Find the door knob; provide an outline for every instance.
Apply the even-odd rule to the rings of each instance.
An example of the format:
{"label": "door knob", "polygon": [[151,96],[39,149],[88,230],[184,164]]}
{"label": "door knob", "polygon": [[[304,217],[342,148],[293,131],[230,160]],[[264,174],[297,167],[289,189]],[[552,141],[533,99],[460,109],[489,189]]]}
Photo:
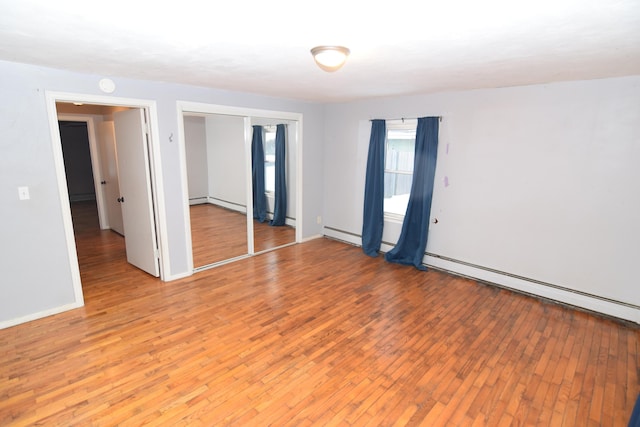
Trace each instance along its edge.
{"label": "door knob", "polygon": [[116,199],[118,200],[117,201],[120,203],[124,203],[125,200],[124,197],[120,197]]}
{"label": "door knob", "polygon": [[105,185],[107,182],[103,180],[104,181],[99,182],[103,185]]}

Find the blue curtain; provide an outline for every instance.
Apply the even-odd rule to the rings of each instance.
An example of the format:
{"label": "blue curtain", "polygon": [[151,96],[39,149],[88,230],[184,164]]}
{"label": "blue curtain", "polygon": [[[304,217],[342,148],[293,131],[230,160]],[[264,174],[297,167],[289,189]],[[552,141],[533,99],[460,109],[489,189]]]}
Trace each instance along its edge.
{"label": "blue curtain", "polygon": [[365,254],[373,257],[377,256],[380,249],[382,238],[384,215],[383,207],[384,185],[384,160],[386,129],[386,124],[384,120],[372,120],[371,132],[366,172],[363,217],[362,242],[362,247]]}
{"label": "blue curtain", "polygon": [[384,255],[387,261],[408,265],[412,265],[421,270],[426,270],[422,263],[427,241],[437,156],[439,117],[434,117],[418,118],[418,124],[416,134],[414,168],[410,196],[399,240],[394,248]]}
{"label": "blue curtain", "polygon": [[263,126],[253,125],[252,148],[252,177],[253,199],[253,217],[260,222],[264,222],[266,218],[266,209],[265,180],[264,161],[263,130]]}
{"label": "blue curtain", "polygon": [[286,178],[286,128],[284,124],[278,124],[276,129],[275,146],[275,192],[274,215],[270,223],[273,226],[284,226],[286,221],[287,201]]}
{"label": "blue curtain", "polygon": [[640,394],[639,394],[637,399],[633,410],[628,424],[628,427],[640,427]]}

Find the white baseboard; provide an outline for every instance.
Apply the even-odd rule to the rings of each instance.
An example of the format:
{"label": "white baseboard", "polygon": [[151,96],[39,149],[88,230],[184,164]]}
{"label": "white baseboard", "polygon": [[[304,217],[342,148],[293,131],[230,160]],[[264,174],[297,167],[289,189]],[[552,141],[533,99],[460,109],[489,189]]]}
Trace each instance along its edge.
{"label": "white baseboard", "polygon": [[4,321],[0,321],[0,329],[4,329],[24,323],[57,314],[74,309],[82,307],[85,304],[81,303],[74,303],[72,304],[68,304],[50,309],[31,314],[24,316]]}
{"label": "white baseboard", "polygon": [[320,238],[323,238],[324,236],[320,234],[316,235],[315,235],[303,238],[302,241],[303,243],[306,242]]}
{"label": "white baseboard", "polygon": [[640,324],[640,309],[634,307],[625,303],[611,300],[597,295],[591,295],[578,291],[562,288],[558,286],[536,282],[522,278],[491,271],[487,269],[471,266],[433,256],[426,255],[425,264],[430,267],[484,282],[519,292],[536,296],[625,320]]}
{"label": "white baseboard", "polygon": [[201,197],[197,198],[189,199],[189,204],[190,206],[195,205],[205,204],[208,203],[208,198],[206,197]]}
{"label": "white baseboard", "polygon": [[191,271],[187,271],[187,272],[176,274],[172,274],[167,276],[163,278],[163,281],[166,282],[182,279],[190,276],[194,273]]}
{"label": "white baseboard", "polygon": [[211,197],[209,197],[207,201],[209,203],[218,206],[223,207],[227,209],[239,212],[247,214],[246,213],[246,206],[218,199]]}
{"label": "white baseboard", "polygon": [[[216,198],[209,197],[204,199],[192,199],[198,202],[194,203],[190,200],[190,205],[197,204],[202,204],[207,203],[218,206],[241,213],[246,214],[246,206],[224,201]],[[285,224],[292,227],[296,227],[296,219],[294,218],[286,217]],[[267,212],[267,220],[273,220],[273,212]]]}
{"label": "white baseboard", "polygon": [[[431,255],[426,254],[422,261],[426,266],[497,286],[559,302],[565,304],[640,324],[640,308],[633,305],[596,295],[592,295],[582,292],[509,274],[505,272],[498,272],[491,269],[472,265],[433,254]],[[362,245],[361,236],[325,226],[325,236],[358,246]],[[392,249],[393,245],[382,242],[381,251],[386,252]]]}
{"label": "white baseboard", "polygon": [[362,246],[362,241],[361,236],[351,233],[328,227],[324,226],[324,236],[338,240],[358,246]]}

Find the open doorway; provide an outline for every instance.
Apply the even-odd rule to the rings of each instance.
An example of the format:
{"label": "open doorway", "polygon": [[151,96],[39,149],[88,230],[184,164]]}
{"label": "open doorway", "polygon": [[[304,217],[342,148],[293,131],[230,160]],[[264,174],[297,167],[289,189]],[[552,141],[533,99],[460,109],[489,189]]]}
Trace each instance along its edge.
{"label": "open doorway", "polygon": [[[82,299],[82,287],[78,262],[78,251],[84,247],[76,241],[75,228],[90,225],[92,218],[99,229],[113,229],[116,222],[106,206],[114,202],[106,190],[111,180],[103,158],[105,151],[98,137],[97,124],[112,122],[116,144],[118,188],[116,202],[120,204],[124,229],[113,234],[124,240],[126,257],[129,263],[154,276],[162,278],[164,271],[161,255],[159,225],[161,218],[156,192],[162,185],[156,173],[158,148],[152,131],[156,126],[153,122],[156,113],[152,102],[126,100],[122,102],[112,98],[48,93],[47,96],[61,202],[76,294]],[[86,123],[86,131],[89,142],[91,178],[86,173],[88,166],[84,166],[85,173],[84,180],[93,180],[93,194],[86,194],[90,185],[84,182],[83,186],[84,196],[77,197],[71,190],[76,188],[67,170],[70,154],[65,152],[61,130],[63,126],[74,128],[74,133],[83,133],[82,122]],[[79,209],[72,216],[75,203]],[[62,126],[58,119],[68,122]],[[84,161],[88,161],[84,149]],[[85,222],[75,224],[73,220]]]}
{"label": "open doorway", "polygon": [[118,107],[94,105],[75,105],[71,103],[57,102],[56,106],[69,201],[73,205],[84,201],[90,204],[92,200],[96,206],[100,229],[110,229],[124,236],[122,221],[121,208],[118,201],[120,197],[119,181],[113,121],[113,113],[127,109],[127,107]]}
{"label": "open doorway", "polygon": [[[109,228],[109,218],[104,216],[103,212],[99,215],[98,205],[102,206],[105,201],[103,196],[99,202],[97,196],[102,194],[102,185],[106,184],[101,171],[106,169],[101,167],[94,171],[94,164],[99,158],[94,155],[92,159],[92,151],[96,151],[96,146],[101,146],[101,141],[96,141],[95,135],[90,136],[89,127],[93,133],[95,126],[95,117],[88,115],[63,115],[59,113],[69,109],[70,104],[60,103],[56,105],[59,112],[58,116],[58,124],[62,149],[67,189],[79,262],[80,270],[90,264],[83,257],[91,247],[101,247],[100,243],[107,239],[106,235],[99,236],[95,234]],[[108,236],[115,240],[110,241],[109,247],[114,248],[120,246],[124,247],[123,232],[118,236]],[[84,109],[78,106],[78,114]]]}

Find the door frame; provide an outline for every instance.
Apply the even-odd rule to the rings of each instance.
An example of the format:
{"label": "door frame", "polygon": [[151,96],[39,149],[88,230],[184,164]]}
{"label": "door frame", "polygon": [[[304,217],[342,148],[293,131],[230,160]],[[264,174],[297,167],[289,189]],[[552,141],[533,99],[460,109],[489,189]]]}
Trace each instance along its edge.
{"label": "door frame", "polygon": [[99,184],[103,176],[100,151],[98,149],[98,140],[96,132],[96,124],[93,116],[85,114],[78,114],[62,113],[57,115],[59,121],[84,122],[87,126],[87,132],[89,143],[91,163],[92,164],[93,178],[100,229],[108,229],[109,225],[108,216],[106,212],[106,204],[103,185]]}
{"label": "door frame", "polygon": [[140,108],[146,110],[149,121],[149,159],[152,198],[157,240],[161,281],[170,276],[170,268],[168,244],[166,236],[168,236],[163,182],[162,177],[158,120],[158,111],[156,101],[139,99],[75,93],[46,91],[45,93],[47,112],[49,122],[57,184],[69,260],[75,297],[79,303],[84,304],[80,274],[67,187],[61,141],[58,125],[58,117],[56,102],[65,102],[70,103],[77,102],[88,104],[111,106],[124,106],[134,108]]}
{"label": "door frame", "polygon": [[[180,163],[183,197],[183,210],[185,219],[185,233],[188,251],[187,260],[190,271],[194,271],[192,247],[188,189],[188,184],[186,154],[186,147],[184,131],[184,115],[189,113],[202,114],[214,114],[243,117],[244,121],[245,153],[251,153],[252,132],[251,119],[256,117],[288,120],[297,122],[296,137],[296,220],[295,243],[301,243],[303,234],[303,193],[302,189],[303,185],[302,157],[303,145],[303,114],[301,113],[240,107],[216,104],[212,104],[179,100],[176,104],[177,108],[180,155]],[[246,186],[247,208],[247,217],[248,255],[236,257],[229,260],[233,261],[255,255],[253,240],[253,218],[251,170],[251,160],[248,154],[245,160],[245,173],[248,178]],[[229,261],[223,261],[212,265],[220,265]]]}

